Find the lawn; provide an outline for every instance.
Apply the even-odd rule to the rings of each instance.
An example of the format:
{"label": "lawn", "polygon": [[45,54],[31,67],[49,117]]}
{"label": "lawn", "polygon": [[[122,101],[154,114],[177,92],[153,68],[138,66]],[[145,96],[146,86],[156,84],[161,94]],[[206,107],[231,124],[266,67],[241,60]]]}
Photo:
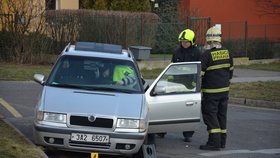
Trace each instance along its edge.
{"label": "lawn", "polygon": [[0,120],[0,136],[1,134],[0,141],[0,157],[3,158],[19,158],[17,157],[24,158],[43,158],[44,156],[39,147],[37,147],[27,142],[24,137],[20,135],[12,128],[1,119]]}
{"label": "lawn", "polygon": [[9,64],[1,63],[0,66],[0,80],[5,80],[18,81],[33,80],[33,75],[36,73],[40,73],[46,75],[50,74],[51,66],[47,65],[25,65]]}
{"label": "lawn", "polygon": [[241,98],[245,98],[259,100],[271,101],[275,101],[280,102],[280,81],[268,81],[266,82],[260,82],[240,83],[232,83],[230,89],[230,97]]}

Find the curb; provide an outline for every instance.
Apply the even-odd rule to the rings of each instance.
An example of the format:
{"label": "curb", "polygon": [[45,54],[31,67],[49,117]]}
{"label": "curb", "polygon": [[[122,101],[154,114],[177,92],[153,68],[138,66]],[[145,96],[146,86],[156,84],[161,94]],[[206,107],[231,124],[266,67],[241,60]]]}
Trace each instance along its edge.
{"label": "curb", "polygon": [[42,158],[48,158],[48,157],[43,150],[42,150],[35,145],[32,143],[34,142],[32,142],[24,136],[24,134],[20,131],[12,124],[6,120],[5,121],[5,117],[1,115],[0,114],[0,119],[1,119],[8,125],[16,131],[26,142],[38,149],[38,151],[42,156]]}
{"label": "curb", "polygon": [[248,106],[257,107],[267,108],[274,109],[280,109],[280,102],[265,101],[261,100],[256,100],[244,98],[238,98],[230,97],[229,99],[229,103],[232,104],[239,104]]}

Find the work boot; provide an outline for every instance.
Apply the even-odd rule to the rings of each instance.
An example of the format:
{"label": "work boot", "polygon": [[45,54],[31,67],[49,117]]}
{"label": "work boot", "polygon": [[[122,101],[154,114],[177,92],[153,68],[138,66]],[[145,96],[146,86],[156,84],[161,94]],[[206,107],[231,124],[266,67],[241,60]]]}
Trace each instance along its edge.
{"label": "work boot", "polygon": [[226,137],[227,137],[226,133],[222,133],[224,134],[221,134],[221,148],[225,148],[226,142]]}
{"label": "work boot", "polygon": [[200,145],[200,149],[203,150],[217,151],[221,150],[220,149],[220,148],[213,145],[207,144],[205,145]]}
{"label": "work boot", "polygon": [[220,133],[213,133],[209,134],[208,140],[206,144],[207,145],[201,145],[200,148],[202,150],[209,150],[216,151],[220,150],[221,141],[221,137]]}

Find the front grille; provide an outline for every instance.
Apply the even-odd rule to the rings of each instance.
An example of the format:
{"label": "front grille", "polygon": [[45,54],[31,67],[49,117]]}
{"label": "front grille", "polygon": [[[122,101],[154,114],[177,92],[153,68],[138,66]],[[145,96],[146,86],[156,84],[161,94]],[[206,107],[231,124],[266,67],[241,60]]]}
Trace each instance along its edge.
{"label": "front grille", "polygon": [[69,141],[69,145],[73,147],[79,147],[88,148],[103,149],[109,149],[111,144],[109,142],[109,144],[93,143],[85,142],[81,142]]}
{"label": "front grille", "polygon": [[94,122],[90,122],[88,119],[88,117],[82,116],[70,116],[70,125],[86,126],[95,127],[108,128],[112,128],[113,126],[113,119],[103,118],[99,118],[97,117]]}

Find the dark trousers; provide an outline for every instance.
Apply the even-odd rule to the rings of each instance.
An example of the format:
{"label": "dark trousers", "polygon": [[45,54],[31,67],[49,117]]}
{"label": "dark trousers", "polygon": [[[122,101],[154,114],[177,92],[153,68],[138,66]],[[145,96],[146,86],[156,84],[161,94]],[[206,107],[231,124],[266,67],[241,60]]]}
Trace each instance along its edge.
{"label": "dark trousers", "polygon": [[[209,136],[207,144],[213,145],[218,147],[223,146],[225,146],[226,142],[226,133],[227,113],[228,99],[228,95],[213,95],[203,94],[202,103],[202,110],[203,120],[207,127],[207,130],[209,134]],[[215,129],[219,129],[222,131],[217,130]]]}
{"label": "dark trousers", "polygon": [[195,131],[184,131],[183,134],[184,137],[187,138],[191,138],[193,136],[194,132]]}

